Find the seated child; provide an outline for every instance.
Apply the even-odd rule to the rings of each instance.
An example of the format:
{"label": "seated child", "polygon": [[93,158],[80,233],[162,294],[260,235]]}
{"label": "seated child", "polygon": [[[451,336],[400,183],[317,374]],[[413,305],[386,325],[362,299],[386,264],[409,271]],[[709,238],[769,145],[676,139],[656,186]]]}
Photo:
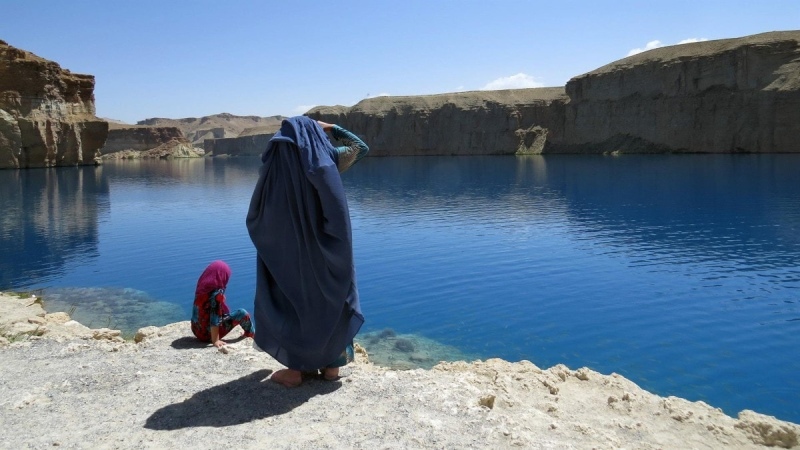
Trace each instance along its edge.
{"label": "seated child", "polygon": [[231,312],[225,302],[224,292],[231,274],[229,266],[223,261],[218,260],[211,263],[203,272],[198,280],[196,289],[191,322],[191,329],[195,336],[202,341],[211,343],[218,348],[226,345],[221,339],[239,324],[243,328],[245,337],[254,337],[255,327],[251,320],[250,315],[245,309],[238,309]]}

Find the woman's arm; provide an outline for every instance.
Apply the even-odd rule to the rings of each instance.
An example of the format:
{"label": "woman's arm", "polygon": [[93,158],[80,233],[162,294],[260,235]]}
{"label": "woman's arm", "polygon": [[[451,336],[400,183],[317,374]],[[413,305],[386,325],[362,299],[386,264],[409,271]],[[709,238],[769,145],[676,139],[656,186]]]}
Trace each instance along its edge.
{"label": "woman's arm", "polygon": [[318,122],[324,131],[329,131],[335,139],[343,143],[345,145],[335,147],[338,157],[337,167],[340,173],[345,171],[365,156],[369,151],[369,147],[359,138],[356,135],[340,126],[319,121]]}
{"label": "woman's arm", "polygon": [[215,290],[210,296],[210,334],[211,342],[215,347],[220,348],[225,345],[225,342],[221,341],[219,335],[219,326],[221,321],[222,311],[222,304],[224,301],[224,293]]}
{"label": "woman's arm", "polygon": [[219,339],[219,327],[217,326],[211,326],[210,329],[211,342],[215,347],[220,348],[224,346],[225,342]]}

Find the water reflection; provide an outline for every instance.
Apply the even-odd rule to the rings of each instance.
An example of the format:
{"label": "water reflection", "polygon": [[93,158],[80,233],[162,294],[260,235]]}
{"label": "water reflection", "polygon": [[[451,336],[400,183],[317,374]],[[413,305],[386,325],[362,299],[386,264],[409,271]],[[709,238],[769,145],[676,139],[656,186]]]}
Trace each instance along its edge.
{"label": "water reflection", "polygon": [[115,183],[123,184],[130,183],[137,185],[163,186],[176,185],[229,185],[252,179],[260,163],[258,158],[240,157],[242,158],[186,158],[170,160],[144,159],[118,161],[112,160],[104,164],[105,169],[113,179]]}
{"label": "water reflection", "polygon": [[[799,361],[786,356],[796,353],[800,307],[800,183],[796,182],[800,159],[793,155],[626,155],[621,157],[548,155],[524,157],[445,157],[367,158],[343,176],[351,209],[360,294],[367,322],[359,337],[389,364],[405,367],[472,355],[530,360],[542,368],[562,362],[572,367],[589,366],[603,373],[619,372],[657,393],[704,400],[733,414],[746,407],[795,421],[800,415],[797,398]],[[100,324],[118,322],[110,314],[124,314],[127,304],[157,305],[161,321],[187,320],[197,275],[212,259],[225,259],[234,271],[228,291],[232,307],[252,308],[256,256],[243,223],[260,161],[240,159],[111,162],[100,168],[0,171],[2,289],[21,287],[109,287],[105,290],[77,292],[63,307],[85,295],[102,300],[76,311],[101,313],[85,320]],[[131,331],[155,319],[136,313],[123,325]],[[388,326],[396,335],[375,339]]]}
{"label": "water reflection", "polygon": [[369,159],[345,178],[352,187],[347,193],[366,217],[384,216],[400,217],[410,210],[418,211],[423,219],[465,223],[479,221],[509,227],[523,227],[546,220],[559,221],[586,240],[602,240],[612,252],[621,249],[683,257],[699,261],[733,259],[756,267],[771,266],[797,267],[800,262],[796,249],[800,242],[800,183],[796,182],[800,159],[794,155],[627,155],[622,157],[555,155],[551,156],[441,158],[437,157]]}
{"label": "water reflection", "polygon": [[98,222],[109,212],[108,184],[99,167],[56,168],[0,171],[0,276],[0,287],[6,288],[22,284],[27,284],[56,273],[63,272],[66,266],[82,262],[97,256],[98,248]]}

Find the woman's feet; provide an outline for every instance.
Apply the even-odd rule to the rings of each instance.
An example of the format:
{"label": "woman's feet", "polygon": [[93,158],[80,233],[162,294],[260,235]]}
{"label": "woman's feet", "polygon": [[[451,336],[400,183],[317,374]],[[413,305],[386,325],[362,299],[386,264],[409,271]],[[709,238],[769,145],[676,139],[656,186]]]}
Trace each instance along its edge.
{"label": "woman's feet", "polygon": [[322,370],[322,372],[324,379],[330,381],[334,381],[338,379],[339,377],[339,370],[338,366],[333,368],[326,368]]}
{"label": "woman's feet", "polygon": [[297,387],[302,383],[302,374],[300,371],[289,369],[288,368],[279,370],[273,373],[269,380],[271,380],[278,383],[290,388]]}
{"label": "woman's feet", "polygon": [[[274,372],[270,378],[273,381],[290,388],[297,387],[302,383],[304,377],[316,377],[318,372],[303,372],[286,368]],[[339,379],[339,367],[333,368],[326,368],[319,371],[323,378],[328,381],[334,381]]]}

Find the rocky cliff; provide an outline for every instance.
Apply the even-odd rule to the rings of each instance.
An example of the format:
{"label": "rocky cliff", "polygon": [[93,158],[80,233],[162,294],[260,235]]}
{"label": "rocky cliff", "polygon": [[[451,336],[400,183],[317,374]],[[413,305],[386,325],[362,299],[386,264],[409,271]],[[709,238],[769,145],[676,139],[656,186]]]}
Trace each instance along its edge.
{"label": "rocky cliff", "polygon": [[243,129],[237,137],[209,139],[204,140],[204,150],[207,155],[218,156],[224,155],[231,156],[258,156],[265,150],[269,141],[272,137],[280,128],[282,118],[277,116],[266,125],[262,125]]}
{"label": "rocky cliff", "polygon": [[268,133],[260,133],[232,138],[212,139],[206,139],[204,143],[204,150],[207,155],[216,156],[226,155],[229,156],[258,156],[265,150],[275,131]]}
{"label": "rocky cliff", "polygon": [[134,150],[139,151],[151,149],[173,140],[189,143],[189,142],[178,127],[161,127],[127,126],[114,124],[110,124],[107,140],[101,151],[102,155],[127,150]]}
{"label": "rocky cliff", "polygon": [[94,164],[105,141],[109,124],[95,116],[94,91],[94,76],[74,74],[55,63],[9,45],[0,40],[0,168],[24,168]]}
{"label": "rocky cliff", "polygon": [[620,60],[570,80],[564,88],[550,88],[471,92],[411,97],[381,97],[364,100],[352,107],[317,107],[307,113],[310,117],[340,124],[359,134],[370,146],[372,155],[446,155],[544,153],[650,153],[654,152],[719,153],[742,152],[800,152],[800,60],[800,30],[759,34],[741,38],[710,41],[659,48]]}
{"label": "rocky cliff", "polygon": [[203,150],[192,145],[179,128],[167,126],[147,126],[123,125],[111,123],[107,141],[101,151],[104,159],[166,158],[183,157],[199,157],[204,155]]}
{"label": "rocky cliff", "polygon": [[278,128],[283,117],[279,116],[264,117],[254,116],[238,116],[226,113],[196,118],[171,119],[159,118],[152,118],[137,122],[137,125],[161,127],[175,127],[181,130],[184,136],[194,145],[202,147],[206,139],[217,139],[239,137],[243,131],[256,127],[273,127]]}
{"label": "rocky cliff", "polygon": [[761,153],[780,152],[800,152],[800,141],[796,138],[800,130],[800,30],[759,34],[742,38],[710,41],[660,48],[628,57],[572,79],[565,85],[569,100],[567,105],[563,138],[553,142],[554,150],[584,152],[610,151],[633,152],[705,152],[718,153],[741,152]]}
{"label": "rocky cliff", "polygon": [[541,152],[544,143],[553,136],[560,138],[563,134],[564,108],[567,98],[562,87],[493,91],[480,91],[422,96],[392,97],[378,97],[364,100],[352,107],[316,107],[306,114],[313,118],[339,124],[361,136],[370,146],[370,154],[374,156],[399,155],[456,155],[534,153]]}

